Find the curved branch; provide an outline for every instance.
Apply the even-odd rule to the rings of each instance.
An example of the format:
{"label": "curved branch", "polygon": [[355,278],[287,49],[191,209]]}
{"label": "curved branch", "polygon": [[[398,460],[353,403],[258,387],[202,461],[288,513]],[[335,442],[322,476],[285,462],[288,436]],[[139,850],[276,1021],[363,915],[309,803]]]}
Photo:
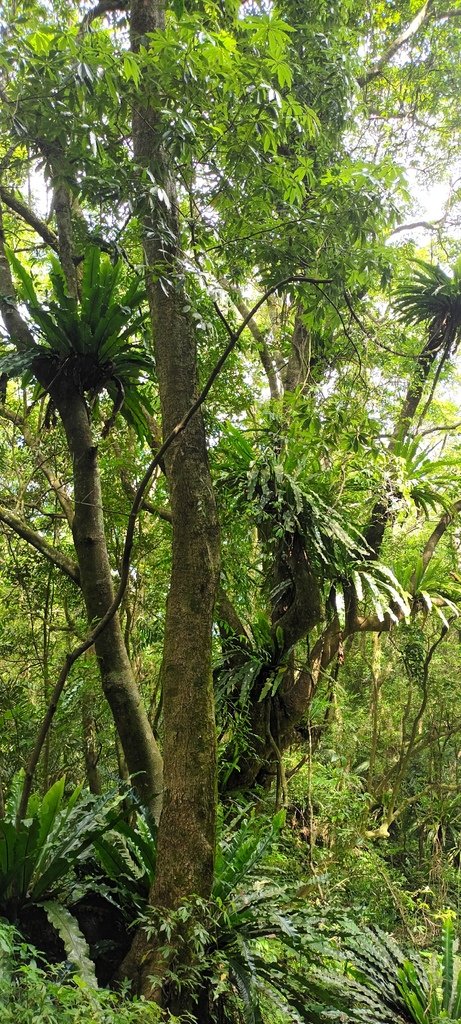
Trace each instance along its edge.
{"label": "curved branch", "polygon": [[430,20],[441,21],[453,18],[461,17],[461,8],[453,8],[437,12],[434,8],[434,0],[428,0],[404,30],[397,36],[367,73],[357,78],[359,86],[363,87],[380,75],[383,70],[403,46],[416,35],[420,28]]}
{"label": "curved branch", "polygon": [[[252,317],[248,322],[248,327],[253,337],[257,344],[261,363],[265,371],[272,399],[277,400],[280,398],[280,389],[274,364],[270,354],[264,332],[260,328]],[[242,317],[247,317],[249,310],[244,300],[237,287],[224,279],[220,279],[219,283],[227,292],[230,298]]]}
{"label": "curved branch", "polygon": [[79,37],[87,30],[93,21],[109,13],[113,13],[119,11],[123,12],[127,10],[129,6],[128,0],[101,0],[91,10],[87,12],[82,20],[79,31]]}
{"label": "curved branch", "polygon": [[238,613],[223,587],[221,585],[218,590],[215,607],[215,612],[218,622],[225,624],[234,638],[247,641],[251,641],[251,636],[247,628],[243,623]]}
{"label": "curved branch", "polygon": [[[443,515],[428,540],[424,548],[421,559],[425,571],[433,556],[437,546],[447,529],[461,510],[461,498],[453,504],[452,508]],[[412,593],[414,593],[416,575],[414,574],[411,581]]]}
{"label": "curved branch", "polygon": [[446,214],[443,216],[433,221],[421,220],[408,223],[403,223],[395,228],[387,235],[387,239],[391,238],[395,235],[407,231],[415,230],[419,228],[423,228],[431,231],[436,230],[443,224],[446,219]]}
{"label": "curved branch", "polygon": [[433,13],[433,0],[428,0],[408,25],[385,50],[381,57],[377,60],[368,73],[358,78],[359,85],[363,87],[371,81],[380,75],[385,66],[387,66],[404,44],[414,37],[424,23],[427,22]]}
{"label": "curved branch", "polygon": [[417,437],[420,438],[436,432],[448,432],[456,430],[461,427],[461,421],[458,421],[452,424],[447,424],[431,427],[419,432],[418,433]]}
{"label": "curved branch", "polygon": [[[396,446],[408,436],[412,422],[417,412],[431,369],[437,358],[441,354],[438,366],[434,375],[431,398],[447,356],[447,346],[441,353],[441,345],[439,337],[435,329],[430,328],[428,341],[416,358],[409,384],[393,429],[389,442],[388,451],[389,455],[395,452]],[[370,518],[369,524],[364,533],[365,540],[370,550],[370,558],[377,558],[383,541],[385,530],[389,520],[390,510],[390,492],[376,499]],[[419,425],[427,410],[429,400],[427,401],[417,425]]]}

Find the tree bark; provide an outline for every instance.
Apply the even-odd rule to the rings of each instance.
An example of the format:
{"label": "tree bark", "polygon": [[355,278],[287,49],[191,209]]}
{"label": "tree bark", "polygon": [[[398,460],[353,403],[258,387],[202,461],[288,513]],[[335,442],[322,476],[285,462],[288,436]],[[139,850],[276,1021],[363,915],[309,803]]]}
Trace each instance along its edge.
{"label": "tree bark", "polygon": [[[163,909],[174,908],[192,896],[210,896],[214,865],[216,798],[216,748],[211,659],[213,612],[219,573],[219,529],[209,469],[203,419],[199,410],[166,455],[165,465],[169,487],[172,529],[172,570],[167,604],[161,677],[163,696],[165,790],[158,835],[156,879],[150,896],[151,905]],[[153,329],[164,438],[188,411],[197,393],[196,341],[191,321],[184,312],[185,295],[179,262],[179,228],[176,215],[177,196],[161,141],[161,127],[148,83],[138,91],[133,114],[133,138],[134,158],[138,168],[150,168],[168,199],[168,205],[141,195],[140,214],[143,226],[147,289]],[[162,973],[166,963],[152,941],[139,931],[123,968],[139,992],[150,998],[157,995],[149,976]],[[164,29],[164,5],[158,0],[133,0],[131,15],[131,41],[134,52],[150,33]]]}
{"label": "tree bark", "polygon": [[[113,586],[106,541],[97,451],[93,441],[86,403],[64,371],[55,374],[48,360],[43,366],[37,358],[34,371],[41,384],[49,393],[61,416],[72,461],[75,510],[72,522],[72,530],[79,571],[78,576],[90,624],[98,622],[113,602]],[[158,822],[160,814],[163,784],[161,755],[153,734],[131,666],[122,635],[119,617],[115,614],[97,640],[95,646],[104,694],[108,701],[134,783],[141,798]],[[4,249],[4,237],[0,210],[0,311],[10,337],[20,352],[31,348],[34,340],[16,305],[11,273]]]}
{"label": "tree bark", "polygon": [[86,774],[90,791],[95,795],[101,795],[102,791],[102,786],[98,763],[100,751],[98,747],[98,738],[96,722],[92,710],[92,703],[88,693],[83,693],[81,700],[83,743],[84,755]]}
{"label": "tree bark", "polygon": [[[106,543],[97,450],[94,445],[85,400],[61,379],[49,389],[61,416],[73,465],[74,495],[75,508],[73,524],[73,537],[80,573],[80,583],[90,625],[98,622],[113,601],[113,585]],[[140,796],[155,818],[159,819],[162,796],[162,758],[151,729],[143,702],[129,660],[123,638],[118,614],[116,614],[96,641],[95,647],[104,693],[109,704],[123,747],[129,769]]]}

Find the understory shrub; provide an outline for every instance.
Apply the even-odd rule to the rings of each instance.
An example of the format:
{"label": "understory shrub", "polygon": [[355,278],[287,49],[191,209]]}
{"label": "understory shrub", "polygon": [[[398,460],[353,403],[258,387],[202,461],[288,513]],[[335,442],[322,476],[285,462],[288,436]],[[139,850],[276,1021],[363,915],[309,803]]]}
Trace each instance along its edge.
{"label": "understory shrub", "polygon": [[95,988],[87,984],[79,974],[72,975],[66,965],[51,967],[41,960],[35,949],[23,941],[13,927],[4,921],[0,921],[0,1018],[3,1024],[157,1024],[161,1019],[161,1013],[158,1007],[141,999],[128,999],[121,994]]}

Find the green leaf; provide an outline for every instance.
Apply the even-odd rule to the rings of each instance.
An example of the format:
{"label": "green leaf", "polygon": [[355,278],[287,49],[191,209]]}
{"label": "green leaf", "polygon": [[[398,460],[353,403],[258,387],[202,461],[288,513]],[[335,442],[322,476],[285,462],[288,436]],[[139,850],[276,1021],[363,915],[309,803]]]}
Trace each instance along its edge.
{"label": "green leaf", "polygon": [[64,775],[46,793],[41,803],[38,815],[40,824],[39,843],[42,847],[54,823],[57,815],[62,805],[66,780]]}
{"label": "green leaf", "polygon": [[130,848],[135,850],[146,874],[153,880],[155,872],[156,862],[156,829],[153,824],[150,829],[150,838],[141,835],[138,828],[133,828],[124,821],[117,822],[116,831],[126,839]]}
{"label": "green leaf", "polygon": [[39,307],[40,304],[36,293],[32,277],[26,270],[13,252],[9,247],[5,246],[5,250],[9,262],[16,276],[19,280],[21,285],[20,293],[20,297],[26,301],[32,307]]}
{"label": "green leaf", "polygon": [[29,311],[34,320],[40,328],[43,336],[50,349],[62,356],[68,355],[72,347],[70,338],[58,323],[52,313],[42,308],[29,306]]}
{"label": "green leaf", "polygon": [[25,352],[9,352],[4,355],[0,356],[0,373],[6,373],[9,378],[14,378],[21,377],[33,368],[33,362],[40,351],[38,347]]}
{"label": "green leaf", "polygon": [[276,68],[278,83],[281,88],[287,87],[291,87],[292,83],[292,71],[289,65],[284,62],[278,63]]}
{"label": "green leaf", "polygon": [[444,915],[442,931],[442,1004],[445,1011],[449,1010],[452,997],[454,962],[454,931],[453,918],[452,913],[448,912]]}
{"label": "green leaf", "polygon": [[68,960],[73,964],[81,977],[90,988],[98,988],[95,972],[94,964],[90,958],[88,945],[81,931],[75,918],[63,905],[55,901],[47,901],[42,904],[49,920],[58,933],[64,944]]}
{"label": "green leaf", "polygon": [[125,51],[123,55],[123,70],[124,76],[127,81],[133,81],[136,88],[138,86],[140,78],[140,68],[135,55],[129,51]]}
{"label": "green leaf", "polygon": [[37,30],[27,36],[27,44],[38,56],[48,56],[54,41],[54,32],[50,29],[41,30]]}
{"label": "green leaf", "polygon": [[451,1015],[453,1020],[457,1021],[461,1020],[461,971],[458,970],[456,981],[454,988],[453,997],[453,1002],[451,1008]]}
{"label": "green leaf", "polygon": [[100,281],[100,272],[101,254],[98,246],[90,246],[86,249],[83,263],[82,286],[82,310],[84,315],[86,315],[88,304],[91,300],[94,292],[98,289]]}

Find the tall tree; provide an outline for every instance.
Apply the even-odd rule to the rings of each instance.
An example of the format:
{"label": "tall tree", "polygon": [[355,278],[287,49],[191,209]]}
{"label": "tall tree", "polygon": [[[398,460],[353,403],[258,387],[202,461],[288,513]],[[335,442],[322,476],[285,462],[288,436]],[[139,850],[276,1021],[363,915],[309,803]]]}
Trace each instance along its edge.
{"label": "tall tree", "polygon": [[[127,502],[154,451],[174,435],[160,464],[159,497],[143,502],[152,522],[143,531],[129,579],[124,633],[117,613],[96,641],[102,683],[136,787],[159,819],[157,869],[149,904],[161,915],[211,893],[216,817],[216,744],[212,666],[218,703],[223,790],[270,782],[277,774],[279,803],[285,797],[284,750],[294,740],[313,739],[310,713],[322,686],[332,700],[335,673],[355,634],[388,631],[421,605],[421,564],[401,577],[387,541],[402,513],[435,519],[420,536],[419,562],[427,569],[460,506],[456,475],[430,486],[431,462],[419,433],[458,336],[439,304],[452,284],[437,271],[430,299],[439,305],[428,338],[415,321],[404,332],[392,314],[382,317],[393,276],[405,278],[401,255],[385,241],[410,202],[388,127],[435,152],[431,124],[437,111],[443,151],[453,125],[438,97],[449,78],[448,31],[459,45],[456,16],[427,5],[416,15],[411,4],[375,5],[369,15],[357,3],[214,4],[166,4],[161,0],[134,0],[131,6],[103,1],[82,15],[77,4],[24,5],[16,25],[10,18],[2,39],[2,202],[5,222],[0,255],[0,304],[8,337],[2,366],[11,376],[26,371],[22,392],[9,382],[2,420],[16,429],[30,457],[38,510],[5,488],[0,505],[0,521],[81,589],[89,625],[102,618],[112,601]],[[124,965],[137,990],[151,997],[167,964],[155,941],[141,930]],[[145,660],[144,692],[162,698],[148,719],[132,652],[141,631],[129,603],[144,585],[143,628],[157,644]],[[224,376],[183,430],[179,428],[228,343],[232,349]],[[34,482],[41,472],[57,503],[58,529],[44,528],[45,494]],[[51,401],[39,434],[32,375]],[[45,213],[33,199],[38,180],[45,182],[51,202]],[[44,438],[57,410],[63,431]],[[139,434],[122,433],[119,412]],[[432,51],[442,61],[440,77],[430,63]],[[149,330],[140,281],[147,283]],[[165,786],[161,781],[161,756],[154,729],[163,749]],[[260,307],[250,316],[254,294]]]}
{"label": "tall tree", "polygon": [[[219,529],[209,467],[202,413],[198,411],[165,457],[170,500],[172,529],[172,570],[166,613],[161,675],[163,698],[165,787],[158,836],[157,869],[151,900],[155,907],[173,908],[192,895],[209,898],[213,878],[217,798],[215,721],[211,661],[211,640],[214,605],[219,575]],[[141,220],[147,284],[152,322],[164,437],[168,436],[188,411],[197,395],[197,337],[187,307],[180,256],[180,236],[177,216],[178,196],[165,148],[158,108],[158,94],[146,73],[135,98],[133,114],[133,150],[135,171],[138,175],[139,216]],[[135,54],[151,35],[165,30],[165,5],[161,2],[135,0],[130,11],[131,46]],[[156,946],[141,932],[135,941],[125,968],[142,994],[151,994],[152,976],[158,974],[159,962]],[[143,194],[141,172],[151,172],[158,188],[156,199]]]}

